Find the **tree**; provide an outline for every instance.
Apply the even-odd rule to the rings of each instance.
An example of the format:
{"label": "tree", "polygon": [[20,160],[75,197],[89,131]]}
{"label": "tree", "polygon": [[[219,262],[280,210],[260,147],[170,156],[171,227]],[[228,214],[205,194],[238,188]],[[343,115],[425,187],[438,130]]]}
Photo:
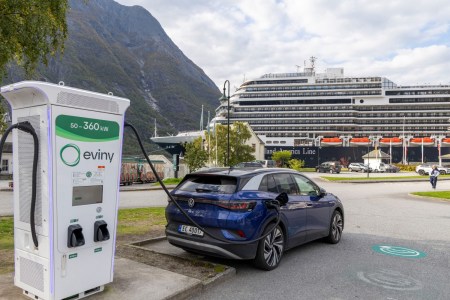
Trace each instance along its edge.
{"label": "tree", "polygon": [[5,110],[0,99],[0,137],[7,128],[7,125],[5,121],[4,122]]}
{"label": "tree", "polygon": [[38,63],[41,62],[47,65],[48,59],[48,55],[54,55],[58,52],[64,50],[64,43],[68,32],[66,20],[66,13],[68,9],[68,0],[0,0],[0,79],[4,74],[8,63],[14,61],[24,68],[25,72],[28,77],[32,75]]}
{"label": "tree", "polygon": [[272,153],[272,160],[274,160],[282,167],[288,167],[288,163],[291,158],[292,154],[289,150],[285,150],[283,151],[277,151]]}
{"label": "tree", "polygon": [[202,137],[199,137],[192,142],[185,145],[185,150],[186,148],[184,159],[185,162],[188,166],[190,171],[193,172],[201,168],[202,167],[204,167],[208,159],[208,155],[206,151],[204,150]]}
{"label": "tree", "polygon": [[[251,132],[248,126],[241,122],[235,122],[230,128],[230,161],[228,165],[232,166],[240,162],[255,160],[254,151],[252,146],[245,144],[251,137]],[[228,146],[228,133],[227,126],[219,124],[216,124],[215,132],[205,133],[206,141],[210,144],[208,151],[210,155],[211,161],[215,161],[216,151],[217,149],[217,157],[218,163],[224,166],[226,165]],[[216,139],[217,141],[217,147],[216,144]]]}
{"label": "tree", "polygon": [[300,171],[303,167],[305,163],[303,160],[294,159],[290,159],[289,162],[289,166],[292,170],[293,169],[297,171]]}

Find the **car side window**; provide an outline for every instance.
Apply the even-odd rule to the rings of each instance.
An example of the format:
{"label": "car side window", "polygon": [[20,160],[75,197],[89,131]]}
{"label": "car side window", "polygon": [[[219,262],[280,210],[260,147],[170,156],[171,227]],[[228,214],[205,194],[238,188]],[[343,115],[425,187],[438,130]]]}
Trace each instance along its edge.
{"label": "car side window", "polygon": [[263,191],[275,193],[279,193],[278,192],[277,186],[274,179],[272,175],[266,175],[261,181],[260,185],[258,189],[259,191]]}
{"label": "car side window", "polygon": [[293,175],[295,181],[298,186],[299,190],[299,195],[313,196],[317,196],[318,194],[318,187],[314,184],[307,178],[300,175]]}
{"label": "car side window", "polygon": [[282,174],[275,174],[274,177],[277,188],[279,193],[285,192],[289,195],[298,195],[298,188],[297,186],[293,180],[290,174],[284,174],[280,173]]}

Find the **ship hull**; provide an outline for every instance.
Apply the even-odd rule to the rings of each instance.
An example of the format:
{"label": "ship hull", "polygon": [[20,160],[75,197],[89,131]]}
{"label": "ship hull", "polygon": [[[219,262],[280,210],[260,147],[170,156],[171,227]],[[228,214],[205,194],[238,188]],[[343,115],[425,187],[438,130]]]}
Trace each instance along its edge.
{"label": "ship hull", "polygon": [[[375,149],[372,147],[326,147],[304,146],[285,147],[281,146],[266,146],[265,153],[265,159],[271,159],[272,153],[276,151],[283,151],[287,150],[292,152],[292,158],[302,160],[305,162],[305,167],[314,167],[325,161],[340,161],[345,165],[351,162],[363,162],[362,156]],[[407,156],[406,161],[410,164],[422,163],[422,147],[407,147]],[[423,147],[423,162],[439,162],[439,153],[437,147]],[[392,151],[390,153],[390,147],[379,147],[380,150],[392,156],[392,163],[401,163],[403,156],[403,147],[392,147]],[[450,147],[442,147],[441,155],[450,153]],[[385,159],[382,161],[389,163],[390,159]]]}

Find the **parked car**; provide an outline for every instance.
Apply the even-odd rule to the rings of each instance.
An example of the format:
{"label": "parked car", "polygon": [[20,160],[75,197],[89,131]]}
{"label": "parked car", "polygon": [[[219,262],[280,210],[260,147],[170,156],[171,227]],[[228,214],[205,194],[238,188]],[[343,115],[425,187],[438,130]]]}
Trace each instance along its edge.
{"label": "parked car", "polygon": [[334,161],[328,161],[322,163],[318,166],[315,167],[316,172],[335,173],[339,174],[341,170],[342,166],[341,166],[340,162]]}
{"label": "parked car", "polygon": [[242,162],[232,166],[235,168],[262,168],[264,167],[262,163],[258,162]]}
{"label": "parked car", "polygon": [[385,164],[385,172],[390,173],[395,173],[400,172],[400,168],[394,165],[389,164]]}
{"label": "parked car", "polygon": [[[425,164],[417,165],[415,170],[416,172],[417,173],[421,175],[426,175],[430,174],[431,170],[432,170],[433,164],[427,163]],[[447,174],[450,173],[450,171],[447,167],[439,166],[438,165],[438,169],[441,175]]]}
{"label": "parked car", "polygon": [[362,163],[350,163],[348,166],[348,170],[352,172],[354,171],[357,172],[372,172],[372,168],[367,165],[366,165]]}
{"label": "parked car", "polygon": [[272,168],[276,167],[276,161],[272,160],[256,160],[255,162],[261,163],[263,166],[264,167],[268,168]]}
{"label": "parked car", "polygon": [[[316,239],[323,238],[334,245],[340,241],[344,226],[344,208],[337,196],[327,192],[305,176],[295,170],[273,168],[253,169],[226,169],[222,168],[187,174],[183,180],[171,193],[173,198],[196,224],[191,223],[171,199],[166,208],[166,236],[170,244],[191,252],[232,259],[252,260],[256,267],[267,270],[272,270],[278,266],[286,250]],[[281,207],[277,210],[273,199],[280,199]]]}
{"label": "parked car", "polygon": [[363,164],[361,163],[350,163],[348,166],[348,170],[351,172],[362,172],[363,170]]}

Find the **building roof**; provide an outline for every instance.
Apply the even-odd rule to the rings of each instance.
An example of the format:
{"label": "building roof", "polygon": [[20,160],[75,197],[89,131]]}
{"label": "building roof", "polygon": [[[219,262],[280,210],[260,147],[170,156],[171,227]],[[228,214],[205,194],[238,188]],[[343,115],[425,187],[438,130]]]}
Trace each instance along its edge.
{"label": "building roof", "polygon": [[362,156],[363,159],[372,158],[385,159],[389,159],[391,156],[382,151],[377,149],[378,150],[374,150]]}

